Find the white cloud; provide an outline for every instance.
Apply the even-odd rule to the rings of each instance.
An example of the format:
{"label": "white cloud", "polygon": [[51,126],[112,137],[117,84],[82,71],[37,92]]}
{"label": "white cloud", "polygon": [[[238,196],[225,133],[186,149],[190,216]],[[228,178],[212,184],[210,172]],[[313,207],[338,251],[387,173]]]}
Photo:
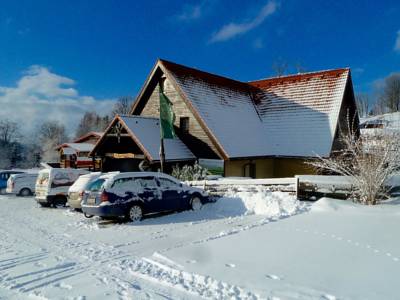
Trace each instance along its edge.
{"label": "white cloud", "polygon": [[235,37],[239,35],[244,34],[260,25],[264,22],[266,18],[275,13],[278,7],[278,3],[272,0],[263,6],[259,13],[252,20],[244,22],[238,23],[233,23],[233,22],[223,26],[222,28],[213,34],[210,40],[211,43],[217,42],[221,42],[226,41]]}
{"label": "white cloud", "polygon": [[73,134],[83,114],[87,111],[95,111],[102,115],[109,113],[116,100],[110,99],[98,100],[90,96],[82,96],[74,87],[75,81],[69,78],[52,73],[46,67],[34,65],[27,69],[18,81],[15,87],[8,87],[0,86],[0,102],[1,106],[0,115],[0,119],[9,119],[18,122],[24,134],[28,134],[44,121],[51,120],[57,120],[64,124],[69,134]]}
{"label": "white cloud", "polygon": [[203,12],[203,3],[199,4],[193,5],[184,5],[183,10],[177,17],[178,20],[183,21],[189,21],[198,19],[202,16]]}
{"label": "white cloud", "polygon": [[397,33],[397,35],[394,48],[395,51],[400,52],[400,30],[398,30]]}

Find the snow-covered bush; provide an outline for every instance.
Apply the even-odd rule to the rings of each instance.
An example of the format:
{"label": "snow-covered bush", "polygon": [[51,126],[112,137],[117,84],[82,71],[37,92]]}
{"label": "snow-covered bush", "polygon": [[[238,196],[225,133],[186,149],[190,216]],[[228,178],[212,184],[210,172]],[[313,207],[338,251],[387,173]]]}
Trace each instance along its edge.
{"label": "snow-covered bush", "polygon": [[193,166],[189,165],[184,165],[183,167],[179,167],[178,165],[174,166],[171,175],[178,179],[182,181],[188,181],[199,180],[203,179],[207,176],[208,170],[200,165],[196,162]]}
{"label": "snow-covered bush", "polygon": [[388,197],[390,187],[384,184],[400,169],[400,137],[398,133],[388,132],[382,131],[378,138],[376,135],[373,140],[368,136],[359,136],[358,131],[348,126],[347,132],[341,132],[340,139],[344,149],[335,153],[329,158],[324,158],[320,157],[315,161],[309,163],[320,170],[331,172],[341,175],[350,177],[353,184],[353,189],[351,197],[354,201],[369,205],[376,205],[380,200]]}

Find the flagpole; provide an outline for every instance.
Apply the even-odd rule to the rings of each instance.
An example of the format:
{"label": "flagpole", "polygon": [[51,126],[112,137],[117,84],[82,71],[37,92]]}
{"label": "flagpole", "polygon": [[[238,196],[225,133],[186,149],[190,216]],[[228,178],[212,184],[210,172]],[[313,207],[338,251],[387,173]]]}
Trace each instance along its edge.
{"label": "flagpole", "polygon": [[162,137],[161,136],[160,147],[160,158],[161,168],[161,172],[164,173],[165,156],[164,145],[164,141]]}
{"label": "flagpole", "polygon": [[[159,152],[160,158],[160,168],[162,173],[164,173],[165,160],[165,156],[164,141],[162,131],[161,114],[159,114],[160,132],[160,154]],[[160,78],[159,85],[159,89],[160,89],[159,93],[163,93],[163,78]],[[161,111],[161,102],[160,104],[160,113]]]}

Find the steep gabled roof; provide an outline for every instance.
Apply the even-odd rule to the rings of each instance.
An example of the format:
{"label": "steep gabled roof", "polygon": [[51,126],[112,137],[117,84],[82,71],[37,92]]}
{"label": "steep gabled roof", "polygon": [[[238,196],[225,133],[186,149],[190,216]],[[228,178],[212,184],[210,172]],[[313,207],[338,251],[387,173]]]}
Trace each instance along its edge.
{"label": "steep gabled roof", "polygon": [[346,85],[351,80],[349,69],[341,69],[307,73],[247,82],[242,82],[173,63],[163,60],[159,60],[153,69],[132,110],[133,114],[139,114],[146,100],[144,96],[149,83],[156,84],[159,80],[154,77],[165,75],[170,81],[185,102],[224,159],[250,157],[281,156],[300,157],[329,156],[335,134]]}

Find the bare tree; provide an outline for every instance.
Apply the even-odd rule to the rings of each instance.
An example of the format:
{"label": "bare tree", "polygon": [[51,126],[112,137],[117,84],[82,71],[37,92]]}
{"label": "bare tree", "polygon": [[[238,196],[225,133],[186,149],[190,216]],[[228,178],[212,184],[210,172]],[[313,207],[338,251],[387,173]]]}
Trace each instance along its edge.
{"label": "bare tree", "polygon": [[7,119],[5,120],[0,120],[0,142],[7,144],[16,141],[19,137],[20,139],[20,134],[19,127],[17,123]]}
{"label": "bare tree", "polygon": [[272,68],[275,73],[275,75],[279,77],[285,75],[288,70],[288,63],[282,60],[277,60],[272,64]]}
{"label": "bare tree", "polygon": [[400,166],[400,153],[398,150],[400,146],[400,138],[398,134],[383,131],[375,132],[373,136],[359,136],[358,131],[349,125],[349,129],[344,133],[343,131],[340,138],[344,147],[343,150],[328,158],[318,157],[318,160],[309,163],[318,169],[349,177],[353,185],[353,192],[351,197],[354,201],[369,205],[373,205],[378,203],[380,199],[388,196],[388,189],[385,184]]}
{"label": "bare tree", "polygon": [[115,104],[112,111],[112,117],[113,117],[117,114],[122,115],[126,115],[130,113],[134,100],[134,98],[130,96],[122,96],[124,97],[120,97]]}
{"label": "bare tree", "polygon": [[389,112],[395,112],[400,111],[400,73],[394,73],[389,76],[384,80],[384,84],[381,93],[381,100]]}
{"label": "bare tree", "polygon": [[100,116],[95,112],[86,112],[82,118],[77,128],[75,135],[77,137],[79,137],[91,131],[103,131],[107,126],[109,122],[109,117],[107,116],[102,117]]}
{"label": "bare tree", "polygon": [[299,62],[297,62],[294,66],[295,69],[297,73],[304,73],[306,72],[306,68]]}
{"label": "bare tree", "polygon": [[369,111],[369,98],[368,94],[364,93],[359,93],[361,94],[357,94],[355,98],[356,98],[356,103],[359,114],[361,117],[365,117],[368,115]]}
{"label": "bare tree", "polygon": [[68,141],[68,137],[66,133],[65,128],[63,125],[56,121],[45,121],[40,127],[38,131],[38,138],[41,144],[42,154],[42,160],[49,162],[53,162],[58,161],[58,154],[54,147],[60,144]]}

